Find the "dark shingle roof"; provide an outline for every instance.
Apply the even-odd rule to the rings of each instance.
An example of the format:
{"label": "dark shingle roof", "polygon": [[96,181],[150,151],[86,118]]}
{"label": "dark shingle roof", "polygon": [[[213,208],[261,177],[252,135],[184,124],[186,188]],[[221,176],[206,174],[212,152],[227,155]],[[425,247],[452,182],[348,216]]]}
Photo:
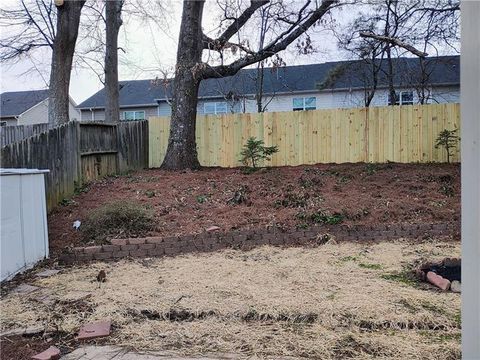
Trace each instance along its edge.
{"label": "dark shingle roof", "polygon": [[0,117],[10,117],[17,116],[21,114],[47,98],[48,98],[48,89],[46,90],[18,91],[19,92],[5,92],[0,95],[1,104],[0,109]]}
{"label": "dark shingle roof", "polygon": [[[361,74],[369,74],[368,65],[363,61],[342,61],[308,65],[288,66],[276,69],[264,69],[264,93],[282,93],[315,91],[320,89],[329,90],[351,89],[364,87],[365,81]],[[243,69],[233,76],[219,79],[208,79],[201,82],[199,93],[199,98],[216,97],[223,97],[227,94],[238,95],[256,94],[256,69]],[[168,87],[152,80],[120,81],[120,103],[121,107],[145,105],[157,106],[157,100],[164,100],[166,91],[171,98],[171,79]],[[460,71],[459,56],[428,57],[425,63],[428,75],[428,85],[458,85],[460,81]],[[421,73],[420,68],[420,62],[418,58],[399,58],[394,60],[394,81],[396,86],[411,86],[417,83]],[[105,93],[102,89],[79,105],[78,108],[103,108],[105,103]],[[386,66],[385,60],[381,65],[382,71],[379,72],[379,87],[387,87]]]}

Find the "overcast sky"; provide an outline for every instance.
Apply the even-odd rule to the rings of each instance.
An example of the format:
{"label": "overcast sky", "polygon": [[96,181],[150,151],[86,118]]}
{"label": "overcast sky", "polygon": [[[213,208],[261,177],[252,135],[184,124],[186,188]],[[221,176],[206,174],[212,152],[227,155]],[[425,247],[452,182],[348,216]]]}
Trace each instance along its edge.
{"label": "overcast sky", "polygon": [[[152,22],[141,21],[124,14],[124,21],[119,38],[119,44],[126,52],[120,53],[121,57],[119,71],[120,80],[143,79],[148,79],[162,76],[161,70],[167,70],[171,73],[174,68],[178,34],[181,15],[181,0],[173,0],[163,2],[169,6],[159,26]],[[33,57],[25,58],[15,64],[1,65],[0,82],[0,92],[42,89],[47,88],[51,51],[46,50],[36,51]],[[283,55],[289,65],[339,60],[342,56],[336,50],[336,45],[333,37],[323,34],[317,34],[315,37],[318,49],[317,53],[304,56],[288,53]],[[72,97],[77,104],[85,100],[103,87],[102,83],[94,72],[88,69],[75,66],[72,72],[70,92]],[[204,19],[204,27],[208,28],[209,24],[214,22],[214,17],[208,6],[213,6],[212,2],[207,2],[207,6]],[[2,0],[2,7],[11,4],[15,4],[16,0]],[[31,71],[25,74],[33,65],[38,71]]]}

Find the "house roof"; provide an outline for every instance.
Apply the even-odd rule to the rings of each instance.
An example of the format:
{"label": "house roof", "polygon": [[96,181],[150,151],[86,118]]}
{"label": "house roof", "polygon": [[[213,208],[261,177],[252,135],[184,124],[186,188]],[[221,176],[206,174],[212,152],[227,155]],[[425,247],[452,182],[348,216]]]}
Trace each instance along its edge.
{"label": "house roof", "polygon": [[[354,89],[363,88],[366,82],[365,78],[370,76],[370,69],[369,64],[362,60],[340,61],[306,65],[288,66],[275,69],[265,67],[264,76],[264,94],[304,92],[324,90],[337,91],[344,89]],[[158,102],[171,97],[173,79],[165,82],[152,80],[120,81],[120,107],[149,106],[156,106]],[[223,98],[228,95],[252,95],[256,93],[257,69],[242,69],[236,75],[224,78],[203,80],[200,85],[199,92],[199,98]],[[460,71],[459,56],[428,57],[425,62],[425,67],[429,85],[458,85],[460,81]],[[394,81],[396,87],[418,85],[421,73],[420,60],[416,58],[398,58],[393,61],[394,69]],[[79,109],[104,108],[105,104],[105,92],[103,88],[79,105]],[[378,87],[386,87],[388,83],[386,74],[387,64],[385,60],[379,64]]]}
{"label": "house roof", "polygon": [[1,106],[0,107],[0,116],[1,118],[18,116],[47,98],[48,98],[48,89],[44,90],[21,91],[13,92],[5,92],[0,95]]}

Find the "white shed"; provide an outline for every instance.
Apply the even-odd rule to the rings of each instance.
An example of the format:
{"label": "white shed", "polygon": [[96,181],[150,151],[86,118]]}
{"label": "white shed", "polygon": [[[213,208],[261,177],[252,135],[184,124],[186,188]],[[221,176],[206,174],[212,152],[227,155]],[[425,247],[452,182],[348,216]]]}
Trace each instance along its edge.
{"label": "white shed", "polygon": [[1,245],[0,263],[1,273],[1,281],[11,278],[16,274],[32,266],[49,255],[45,185],[44,175],[49,170],[25,169],[0,169],[1,225],[0,237]]}

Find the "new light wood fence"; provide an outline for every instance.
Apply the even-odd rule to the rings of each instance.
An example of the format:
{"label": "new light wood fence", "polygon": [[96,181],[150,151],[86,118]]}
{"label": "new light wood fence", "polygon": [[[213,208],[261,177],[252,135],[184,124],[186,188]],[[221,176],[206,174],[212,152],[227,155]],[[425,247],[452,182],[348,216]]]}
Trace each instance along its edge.
{"label": "new light wood fence", "polygon": [[146,120],[136,122],[125,122],[115,125],[100,123],[88,123],[70,122],[17,142],[2,147],[0,159],[2,168],[25,168],[46,169],[50,170],[46,177],[47,208],[51,209],[62,200],[71,196],[79,186],[88,181],[102,177],[148,167],[148,124]]}
{"label": "new light wood fence", "polygon": [[[197,118],[196,140],[200,163],[205,166],[235,167],[240,165],[240,152],[250,135],[263,140],[267,146],[277,145],[279,150],[265,166],[275,166],[326,163],[383,162],[389,161],[406,163],[415,162],[446,162],[446,153],[444,149],[435,147],[435,141],[441,130],[460,128],[460,104],[445,104],[377,107],[270,113],[234,114],[201,116]],[[168,141],[170,122],[169,117],[155,117],[149,119],[149,167],[159,167],[164,158]],[[458,150],[452,160],[459,161]]]}

